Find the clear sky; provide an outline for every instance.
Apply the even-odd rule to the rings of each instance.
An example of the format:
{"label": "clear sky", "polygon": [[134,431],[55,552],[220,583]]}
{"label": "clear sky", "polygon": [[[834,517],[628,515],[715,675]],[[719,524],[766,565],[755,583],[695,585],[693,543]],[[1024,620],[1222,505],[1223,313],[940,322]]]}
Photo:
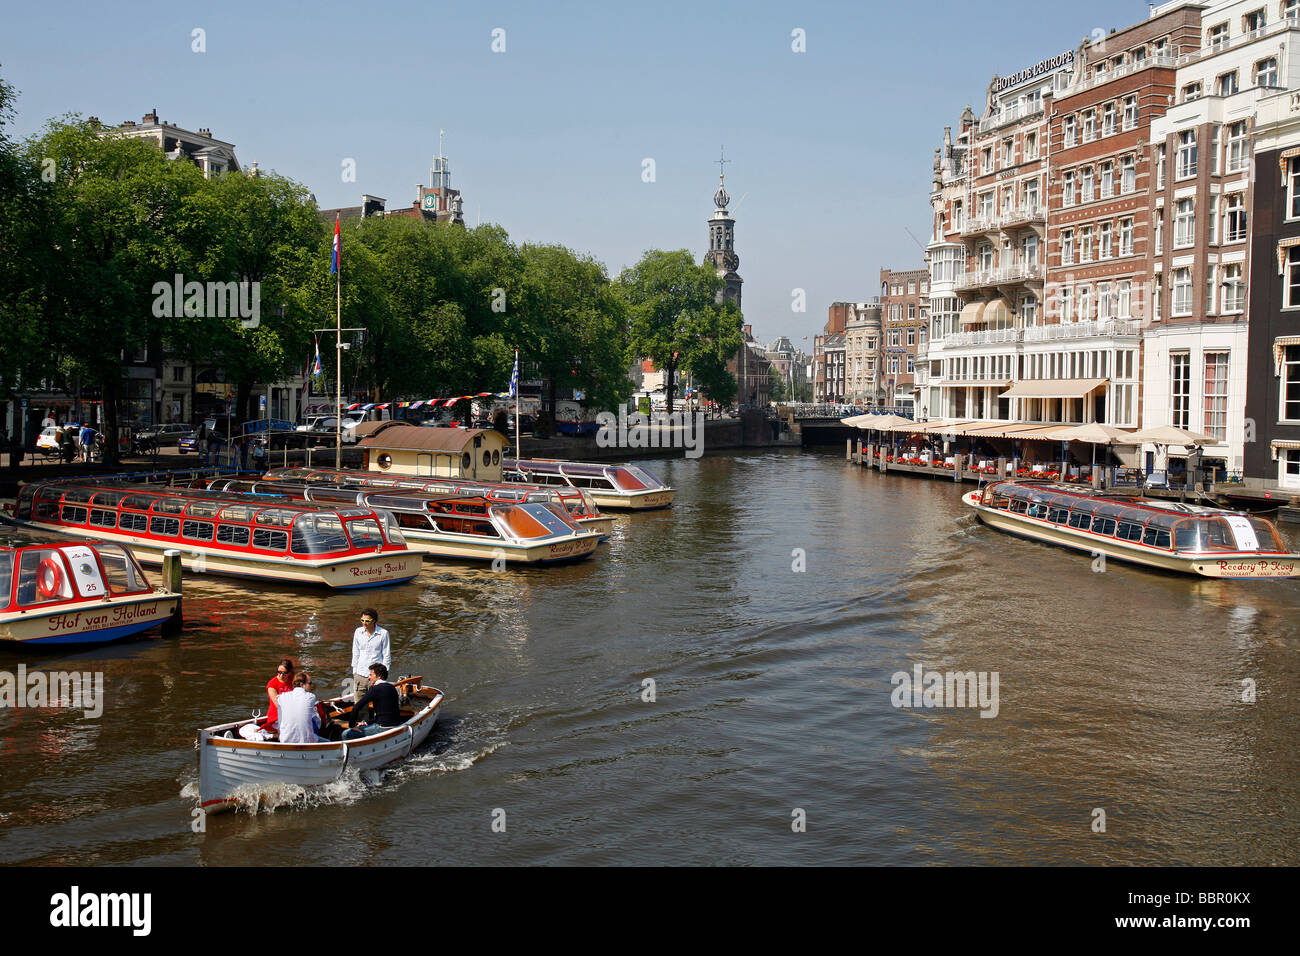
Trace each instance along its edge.
{"label": "clear sky", "polygon": [[[720,146],[725,146],[746,319],[764,343],[783,333],[809,352],[831,302],[877,295],[879,268],[921,268],[928,238],[933,151],[968,102],[981,112],[988,81],[1072,48],[1095,30],[1129,26],[1149,13],[1143,0],[1096,0],[1088,4],[1010,0],[991,5],[933,0],[927,3],[531,2],[512,3],[298,0],[257,4],[124,1],[109,3],[9,2],[0,16],[0,74],[18,89],[16,135],[35,135],[50,118],[73,112],[114,124],[157,109],[162,120],[232,142],[242,166],[254,162],[306,184],[323,207],[359,204],[362,192],[385,197],[391,208],[413,202],[417,184],[427,184],[440,129],[468,224],[498,222],[516,242],[556,242],[597,257],[615,275],[649,248],[705,250]],[[792,311],[794,289],[806,290],[806,312]],[[356,160],[356,182],[341,180],[346,159]],[[794,30],[804,30],[806,52],[792,50]],[[203,29],[206,52],[194,52],[193,30]],[[655,182],[642,181],[646,158],[654,160]],[[504,53],[492,50],[495,29],[504,30]]]}

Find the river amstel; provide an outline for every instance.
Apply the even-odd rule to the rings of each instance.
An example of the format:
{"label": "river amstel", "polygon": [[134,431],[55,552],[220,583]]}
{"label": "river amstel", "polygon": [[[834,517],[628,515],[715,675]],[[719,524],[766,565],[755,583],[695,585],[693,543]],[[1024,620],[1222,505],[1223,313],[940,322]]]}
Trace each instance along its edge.
{"label": "river amstel", "polygon": [[[103,671],[106,702],[98,720],[70,710],[0,710],[0,862],[36,864],[354,864],[367,855],[375,862],[459,864],[1300,864],[1300,584],[1195,580],[1111,564],[1097,572],[1088,556],[1016,539],[975,524],[951,482],[867,473],[832,453],[798,452],[663,460],[648,465],[679,490],[672,510],[619,517],[612,540],[593,561],[547,570],[428,566],[414,584],[357,595],[278,590],[187,576],[185,633],[71,654],[0,653],[0,669]],[[285,654],[335,687],[348,671],[351,636],[362,608],[373,603],[394,638],[394,673],[419,673],[449,696],[431,744],[378,783],[352,780],[274,810],[213,816],[195,833],[196,729],[265,707],[263,687]],[[921,669],[997,674],[997,716],[982,717],[979,708],[897,707],[893,674]]]}

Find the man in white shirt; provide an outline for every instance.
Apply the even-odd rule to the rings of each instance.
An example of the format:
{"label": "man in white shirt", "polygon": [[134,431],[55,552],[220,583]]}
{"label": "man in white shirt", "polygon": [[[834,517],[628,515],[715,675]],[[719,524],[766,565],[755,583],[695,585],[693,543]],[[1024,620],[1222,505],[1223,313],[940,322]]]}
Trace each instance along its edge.
{"label": "man in white shirt", "polygon": [[372,608],[365,608],[361,615],[361,625],[354,631],[352,650],[352,671],[354,683],[354,700],[360,698],[369,688],[369,669],[372,664],[381,663],[387,668],[391,667],[390,634],[385,628],[378,626],[377,612]]}
{"label": "man in white shirt", "polygon": [[319,703],[313,691],[313,681],[307,672],[300,672],[294,676],[292,691],[278,695],[276,702],[278,717],[279,739],[281,743],[302,743],[327,742],[317,733],[321,723]]}

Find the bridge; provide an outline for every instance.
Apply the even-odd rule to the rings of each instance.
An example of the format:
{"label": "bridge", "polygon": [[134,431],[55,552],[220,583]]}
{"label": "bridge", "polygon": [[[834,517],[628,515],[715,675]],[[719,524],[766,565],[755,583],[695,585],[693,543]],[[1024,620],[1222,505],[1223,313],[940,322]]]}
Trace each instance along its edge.
{"label": "bridge", "polygon": [[842,444],[845,439],[859,436],[860,432],[854,427],[842,424],[844,418],[865,414],[894,415],[910,419],[915,415],[912,406],[873,405],[862,406],[827,403],[790,403],[777,405],[777,418],[790,423],[791,431],[799,433],[802,445]]}

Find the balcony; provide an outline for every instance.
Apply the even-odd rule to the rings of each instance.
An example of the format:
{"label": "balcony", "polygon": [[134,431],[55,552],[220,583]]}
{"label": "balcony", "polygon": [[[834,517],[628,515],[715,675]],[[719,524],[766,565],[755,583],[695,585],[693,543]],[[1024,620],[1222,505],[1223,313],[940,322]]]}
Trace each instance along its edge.
{"label": "balcony", "polygon": [[976,127],[976,133],[983,133],[997,129],[1012,123],[1045,113],[1045,105],[1041,99],[1026,103],[1020,102],[1002,109],[995,115],[977,122]]}
{"label": "balcony", "polygon": [[1000,214],[976,215],[967,218],[960,229],[960,234],[964,237],[972,237],[1004,231],[1023,226],[1035,226],[1045,228],[1046,222],[1046,207],[1036,204],[1006,209]]}
{"label": "balcony", "polygon": [[1180,56],[1175,59],[1175,66],[1180,67],[1212,57],[1224,52],[1236,49],[1289,30],[1300,30],[1300,21],[1285,18],[1262,28],[1228,39]]}
{"label": "balcony", "polygon": [[1042,282],[1044,277],[1044,268],[1042,264],[1034,263],[1018,263],[999,269],[968,271],[959,275],[955,283],[956,290],[964,291],[1030,282]]}
{"label": "balcony", "polygon": [[1095,319],[1082,322],[1073,322],[1036,326],[1025,329],[1023,341],[1027,343],[1079,339],[1098,337],[1139,337],[1141,333],[1141,323],[1131,319]]}
{"label": "balcony", "polygon": [[972,331],[949,334],[943,338],[943,347],[946,349],[954,347],[1011,344],[1022,342],[1022,330],[1016,329],[995,329],[991,330]]}
{"label": "balcony", "polygon": [[1119,67],[1110,70],[1100,75],[1096,75],[1068,88],[1062,95],[1071,96],[1149,68],[1174,68],[1181,62],[1169,55],[1156,55],[1137,61],[1131,61]]}

